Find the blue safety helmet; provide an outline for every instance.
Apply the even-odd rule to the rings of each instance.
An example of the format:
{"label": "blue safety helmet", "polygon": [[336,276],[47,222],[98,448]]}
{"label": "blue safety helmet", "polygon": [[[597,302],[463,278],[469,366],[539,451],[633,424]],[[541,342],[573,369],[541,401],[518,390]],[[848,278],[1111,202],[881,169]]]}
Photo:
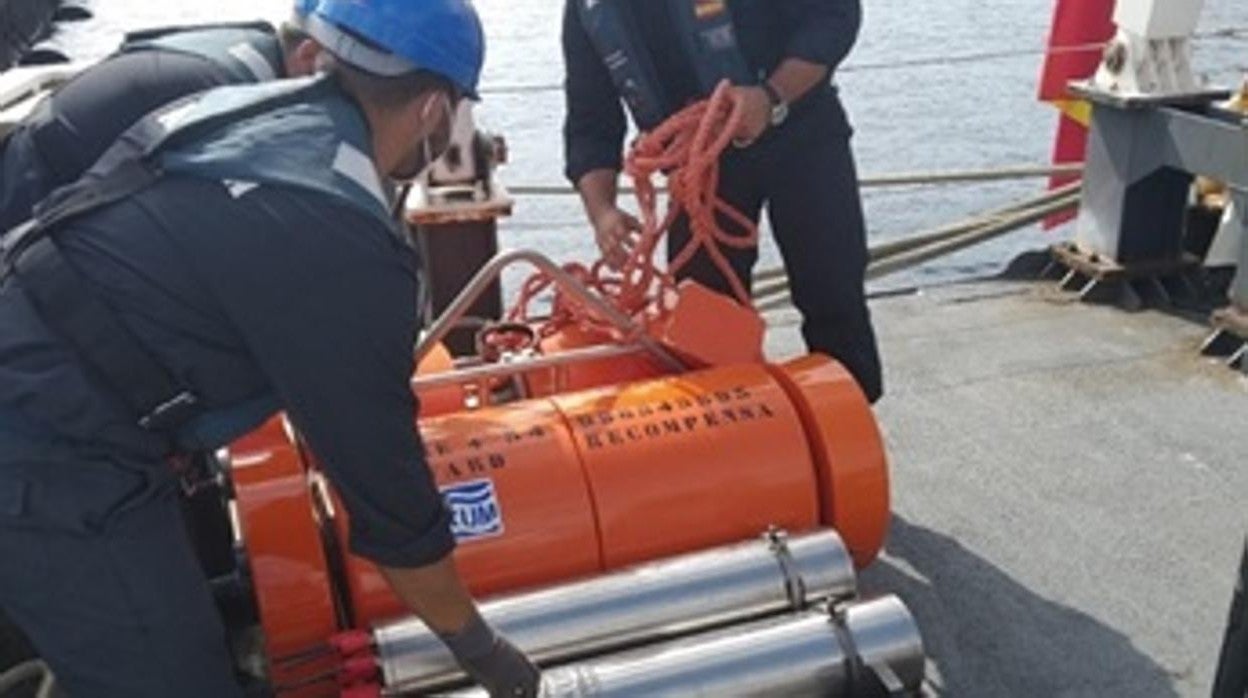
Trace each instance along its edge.
{"label": "blue safety helmet", "polygon": [[467,96],[475,99],[485,52],[485,39],[480,19],[469,0],[321,0],[309,19],[308,32],[332,55],[364,71],[383,76],[396,76],[419,69],[445,77]]}

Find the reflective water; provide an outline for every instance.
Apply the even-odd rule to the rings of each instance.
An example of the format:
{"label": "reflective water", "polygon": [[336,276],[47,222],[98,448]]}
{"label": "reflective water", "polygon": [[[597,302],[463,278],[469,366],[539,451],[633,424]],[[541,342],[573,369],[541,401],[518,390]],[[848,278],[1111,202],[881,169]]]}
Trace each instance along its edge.
{"label": "reflective water", "polygon": [[[1034,100],[1042,50],[1051,17],[1053,0],[869,0],[862,37],[838,80],[857,130],[856,149],[863,174],[983,167],[1048,161],[1056,119],[1053,109]],[[507,136],[513,160],[502,176],[511,184],[562,183],[560,131],[563,103],[558,89],[488,94],[490,87],[537,86],[556,88],[562,76],[558,26],[563,3],[558,0],[478,0],[489,38],[489,57],[484,79],[487,94],[477,113],[482,126]],[[217,0],[195,4],[162,0],[96,0],[94,21],[66,28],[55,41],[77,58],[106,55],[126,29],[163,24],[282,17],[290,4],[283,0]],[[927,228],[1037,191],[1041,181],[969,186],[866,191],[868,223],[873,240],[883,240]],[[586,257],[593,250],[575,198],[520,199],[515,217],[504,224],[504,244],[546,249],[561,257]],[[929,281],[991,271],[1023,245],[1046,242],[1048,238],[1034,230],[933,263],[910,279]],[[1214,81],[1234,85],[1248,68],[1248,41],[1242,38],[1202,39],[1197,46],[1196,65]],[[1201,28],[1248,27],[1248,4],[1240,0],[1207,0]],[[941,58],[1021,49],[1035,52],[981,61],[950,63]],[[763,265],[775,264],[774,251],[766,245]],[[923,64],[902,68],[886,67],[899,61]]]}

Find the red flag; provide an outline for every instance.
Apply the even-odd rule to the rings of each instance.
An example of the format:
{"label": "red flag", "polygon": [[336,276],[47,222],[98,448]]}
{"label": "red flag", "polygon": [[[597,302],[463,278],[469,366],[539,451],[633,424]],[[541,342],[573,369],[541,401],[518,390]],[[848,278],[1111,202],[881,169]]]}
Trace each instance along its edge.
{"label": "red flag", "polygon": [[[1069,94],[1068,85],[1071,81],[1090,78],[1098,68],[1103,52],[1103,46],[1113,37],[1116,28],[1112,20],[1115,0],[1057,0],[1048,51],[1040,83],[1039,97],[1041,101],[1051,102],[1061,110],[1053,154],[1053,164],[1081,163],[1085,157],[1090,109],[1088,104]],[[1072,212],[1049,217],[1044,223],[1046,229],[1054,228],[1073,219],[1076,214]],[[1050,187],[1055,188],[1079,178],[1073,175],[1058,175],[1050,179]]]}
{"label": "red flag", "polygon": [[[1063,112],[1059,117],[1058,131],[1053,152],[1053,164],[1078,164],[1084,161],[1088,136],[1088,131],[1086,125]],[[1055,214],[1045,219],[1043,227],[1047,230],[1055,228],[1074,219],[1077,215],[1076,210]],[[1050,190],[1081,179],[1078,174],[1059,174],[1050,178]]]}
{"label": "red flag", "polygon": [[1114,36],[1115,28],[1112,19],[1115,0],[1058,0],[1056,6],[1040,88],[1039,100],[1051,102],[1064,101],[1072,98],[1067,91],[1067,85],[1070,81],[1089,78],[1095,73],[1103,53],[1103,46]]}

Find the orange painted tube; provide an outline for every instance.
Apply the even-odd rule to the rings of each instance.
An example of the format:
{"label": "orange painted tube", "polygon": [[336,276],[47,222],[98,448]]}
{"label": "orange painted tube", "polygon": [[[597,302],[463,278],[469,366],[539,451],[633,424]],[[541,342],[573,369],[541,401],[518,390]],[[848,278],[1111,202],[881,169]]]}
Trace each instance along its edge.
{"label": "orange painted tube", "polygon": [[801,417],[815,462],[820,494],[820,521],[840,533],[859,568],[868,566],[883,548],[891,516],[888,466],[882,439],[874,414],[852,375],[838,363],[820,355],[809,355],[770,369],[788,392]]}
{"label": "orange painted tube", "polygon": [[[602,569],[592,503],[573,443],[561,414],[545,401],[529,402],[424,420],[420,424],[430,466],[448,501],[465,492],[467,497],[450,503],[454,529],[460,542],[455,559],[473,594],[482,596],[589,575]],[[358,626],[401,614],[403,610],[372,563],[349,555],[346,566],[350,598]],[[340,507],[334,520],[341,540],[345,542],[349,521]]]}
{"label": "orange painted tube", "polygon": [[[798,533],[829,525],[839,530],[860,566],[872,561],[883,543],[889,518],[888,479],[881,439],[869,405],[848,373],[829,358],[810,356],[779,366],[748,363],[419,420],[431,467],[453,513],[459,545],[455,557],[473,592],[481,596],[544,586],[663,557],[747,539],[774,525]],[[282,597],[341,597],[352,612],[349,624],[359,628],[404,613],[373,565],[344,551],[349,518],[327,490],[321,509],[333,514],[327,530],[341,559],[326,561],[306,544],[317,507],[308,505],[308,479],[318,480],[313,457],[310,476],[300,474],[297,467],[273,473],[275,496],[289,498],[284,518],[266,517],[254,506],[245,507],[244,526],[250,555],[288,556],[287,564],[252,565],[266,630],[272,626],[280,638],[294,632],[293,601],[283,606]],[[299,629],[302,643],[330,624],[324,620],[332,608],[326,600],[315,613],[319,626]],[[338,588],[326,590],[325,567],[344,570]],[[304,540],[299,546],[273,539],[288,536],[293,526]],[[250,483],[247,498],[258,502],[257,483]]]}
{"label": "orange painted tube", "polygon": [[[464,410],[465,400],[465,390],[458,385],[423,391],[416,392],[420,405],[420,414],[425,417],[452,413]],[[444,344],[437,344],[418,366],[416,372],[417,377],[425,376],[452,371],[454,368],[452,356]]]}
{"label": "orange painted tube", "polygon": [[[837,364],[818,356],[780,367],[750,363],[422,420],[420,424],[435,477],[451,503],[460,542],[456,558],[473,592],[480,595],[544,586],[645,561],[749,538],[774,525],[799,533],[830,523],[842,529],[858,560],[867,562],[878,552],[888,520],[887,477],[881,442],[870,409],[858,388]],[[371,564],[350,556],[347,563],[348,588],[357,624],[376,622],[403,612]],[[340,538],[345,541],[348,519],[339,509],[335,521]]]}
{"label": "orange painted tube", "polygon": [[797,532],[817,526],[818,504],[814,467],[800,421],[783,388],[759,365],[743,365],[552,398],[567,418],[594,501],[605,570],[748,538],[775,524]]}
{"label": "orange painted tube", "polygon": [[[294,684],[327,669],[326,662],[307,662],[290,669],[276,659],[314,652],[328,637],[342,629],[315,513],[309,496],[308,479],[304,464],[283,418],[278,416],[230,447],[230,460],[240,532],[245,542],[258,608],[265,633],[266,652],[271,661],[271,678],[274,684]],[[315,686],[287,696],[323,695]]]}

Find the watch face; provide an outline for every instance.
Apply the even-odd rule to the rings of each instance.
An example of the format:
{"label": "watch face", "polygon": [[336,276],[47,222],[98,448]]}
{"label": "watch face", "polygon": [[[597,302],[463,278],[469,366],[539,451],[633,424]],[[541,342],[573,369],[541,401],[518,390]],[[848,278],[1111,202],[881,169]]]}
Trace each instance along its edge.
{"label": "watch face", "polygon": [[784,102],[776,105],[772,108],[770,121],[773,126],[777,126],[783,123],[787,118],[789,114],[789,107]]}

